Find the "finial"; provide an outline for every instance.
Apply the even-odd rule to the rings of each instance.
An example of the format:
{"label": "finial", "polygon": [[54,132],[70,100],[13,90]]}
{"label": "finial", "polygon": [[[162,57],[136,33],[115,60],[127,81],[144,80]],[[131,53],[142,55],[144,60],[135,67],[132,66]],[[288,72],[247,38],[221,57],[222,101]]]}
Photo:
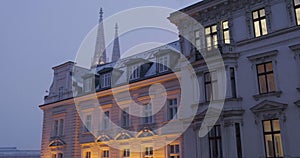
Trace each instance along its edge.
{"label": "finial", "polygon": [[100,12],[99,13],[100,17],[99,21],[101,22],[103,19],[103,12],[102,8],[100,8]]}
{"label": "finial", "polygon": [[118,28],[118,23],[116,23],[115,25],[115,29],[117,32]]}

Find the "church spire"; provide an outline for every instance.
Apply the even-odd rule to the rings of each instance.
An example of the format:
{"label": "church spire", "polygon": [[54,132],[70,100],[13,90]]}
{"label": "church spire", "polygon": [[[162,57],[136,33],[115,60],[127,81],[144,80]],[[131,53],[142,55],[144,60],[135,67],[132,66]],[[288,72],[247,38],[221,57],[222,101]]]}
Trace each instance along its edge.
{"label": "church spire", "polygon": [[105,41],[104,33],[103,20],[103,11],[101,7],[100,9],[99,16],[99,21],[97,33],[96,42],[95,50],[93,59],[92,60],[91,67],[93,68],[97,66],[98,64],[102,64],[106,63],[106,58]]}
{"label": "church spire", "polygon": [[120,47],[119,43],[118,30],[118,25],[116,22],[115,29],[115,35],[113,48],[112,57],[112,62],[118,61],[120,58]]}

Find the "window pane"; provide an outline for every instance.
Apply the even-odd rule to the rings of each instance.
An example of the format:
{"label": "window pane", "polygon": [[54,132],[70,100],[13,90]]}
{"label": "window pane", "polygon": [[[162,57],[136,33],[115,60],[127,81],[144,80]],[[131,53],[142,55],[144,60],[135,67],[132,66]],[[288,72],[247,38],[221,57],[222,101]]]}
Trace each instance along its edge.
{"label": "window pane", "polygon": [[210,48],[212,45],[211,37],[210,36],[206,38],[207,47]]}
{"label": "window pane", "polygon": [[268,33],[267,30],[266,19],[262,19],[261,21],[262,35],[266,35]]}
{"label": "window pane", "polygon": [[265,11],[266,10],[262,9],[260,10],[259,11],[260,17],[264,17],[265,15]]}
{"label": "window pane", "polygon": [[273,143],[272,139],[272,135],[265,135],[265,139],[266,149],[267,157],[274,157],[275,156],[274,153]]}
{"label": "window pane", "polygon": [[[297,24],[300,25],[300,8],[297,8],[296,11]],[[300,0],[299,0],[299,1],[300,1]]]}
{"label": "window pane", "polygon": [[269,120],[268,121],[264,121],[263,123],[264,127],[264,131],[266,132],[270,132],[271,130],[271,124]]}
{"label": "window pane", "polygon": [[272,74],[268,74],[267,76],[268,82],[268,89],[269,87],[268,91],[270,92],[274,92],[275,90],[274,76],[273,72]]}
{"label": "window pane", "polygon": [[223,29],[228,29],[229,28],[228,23],[228,21],[224,21],[223,24]]}
{"label": "window pane", "polygon": [[213,38],[213,45],[216,46],[217,46],[218,42],[218,40],[217,35],[214,35]]}
{"label": "window pane", "polygon": [[264,64],[259,65],[257,67],[259,75],[260,73],[264,73],[265,72],[264,68]]}
{"label": "window pane", "polygon": [[254,22],[255,36],[257,37],[261,36],[260,30],[259,21],[255,21],[257,22]]}
{"label": "window pane", "polygon": [[218,26],[214,25],[212,26],[211,27],[211,32],[213,33],[217,32],[217,27]]}
{"label": "window pane", "polygon": [[300,0],[294,0],[295,6],[300,5]]}
{"label": "window pane", "polygon": [[253,19],[257,19],[258,17],[258,11],[254,11],[253,14]]}
{"label": "window pane", "polygon": [[205,28],[205,34],[208,35],[212,32],[210,32],[210,27],[206,27],[208,28]]}
{"label": "window pane", "polygon": [[275,134],[274,137],[275,144],[273,145],[275,145],[276,157],[283,157],[283,151],[282,146],[281,135],[279,134]]}
{"label": "window pane", "polygon": [[265,76],[259,76],[259,81],[260,89],[260,93],[266,93],[267,91],[267,86],[265,78]]}
{"label": "window pane", "polygon": [[230,38],[229,31],[225,31],[224,34],[224,40],[225,44],[230,44]]}
{"label": "window pane", "polygon": [[273,123],[273,130],[276,131],[280,131],[280,127],[279,120],[274,120],[272,121]]}
{"label": "window pane", "polygon": [[272,63],[267,63],[266,66],[266,72],[274,71],[273,70]]}

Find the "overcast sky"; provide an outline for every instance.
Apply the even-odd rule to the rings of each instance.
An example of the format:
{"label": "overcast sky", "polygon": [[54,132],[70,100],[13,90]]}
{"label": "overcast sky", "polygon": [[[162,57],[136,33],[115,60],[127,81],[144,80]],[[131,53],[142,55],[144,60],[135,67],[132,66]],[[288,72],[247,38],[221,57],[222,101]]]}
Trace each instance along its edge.
{"label": "overcast sky", "polygon": [[[135,7],[144,6],[162,6],[175,9],[179,9],[196,2],[198,0],[101,0],[47,0],[0,0],[0,68],[1,72],[0,85],[1,90],[0,101],[0,147],[17,147],[20,149],[40,149],[41,134],[42,126],[42,112],[38,107],[43,101],[45,90],[49,89],[53,76],[52,67],[69,60],[75,61],[76,53],[82,41],[90,30],[97,24],[99,8],[103,6],[104,12],[104,17],[108,17],[121,11]],[[126,36],[120,39],[121,50],[129,49],[134,46],[135,41],[139,41],[146,37],[131,36],[132,40],[125,40]],[[157,39],[157,35],[153,35],[150,39]],[[176,36],[169,35],[175,40]],[[123,24],[119,24],[121,28]]]}

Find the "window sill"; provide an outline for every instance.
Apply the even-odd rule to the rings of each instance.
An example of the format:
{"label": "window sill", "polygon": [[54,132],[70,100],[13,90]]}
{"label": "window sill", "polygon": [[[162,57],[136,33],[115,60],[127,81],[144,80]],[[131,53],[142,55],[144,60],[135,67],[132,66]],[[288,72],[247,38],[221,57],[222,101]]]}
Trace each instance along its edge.
{"label": "window sill", "polygon": [[[208,105],[212,102],[213,103],[221,102],[224,100],[220,99],[222,100],[217,100],[207,101],[199,103],[198,106],[202,106]],[[244,100],[240,97],[236,98],[227,98],[223,101],[225,102],[240,101]],[[194,104],[193,107],[197,106],[198,105],[196,104]]]}
{"label": "window sill", "polygon": [[262,98],[268,97],[275,96],[279,98],[281,96],[282,92],[283,91],[277,91],[268,93],[264,94],[261,94],[253,95],[253,98],[257,101]]}

